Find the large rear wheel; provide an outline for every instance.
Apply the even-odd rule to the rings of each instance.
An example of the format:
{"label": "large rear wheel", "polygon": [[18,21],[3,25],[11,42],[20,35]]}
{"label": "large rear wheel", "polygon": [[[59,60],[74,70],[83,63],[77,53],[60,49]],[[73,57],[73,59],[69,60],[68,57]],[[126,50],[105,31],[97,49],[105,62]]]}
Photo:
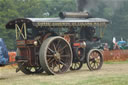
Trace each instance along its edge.
{"label": "large rear wheel", "polygon": [[40,63],[43,68],[46,72],[46,73],[51,74],[60,74],[65,72],[69,69],[72,62],[72,50],[69,43],[65,40],[64,39],[64,38],[58,36],[56,37],[51,37],[45,40],[41,46],[40,51],[39,55],[40,54],[39,58],[40,56]]}

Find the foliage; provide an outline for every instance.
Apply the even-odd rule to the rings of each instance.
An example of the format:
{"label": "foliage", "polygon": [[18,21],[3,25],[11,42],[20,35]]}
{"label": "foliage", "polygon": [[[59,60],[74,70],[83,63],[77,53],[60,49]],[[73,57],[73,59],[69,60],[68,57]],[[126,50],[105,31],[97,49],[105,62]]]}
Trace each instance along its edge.
{"label": "foliage", "polygon": [[[62,11],[77,11],[77,7],[76,0],[0,0],[0,28],[1,34],[0,32],[0,37],[4,39],[6,43],[9,50],[15,50],[15,34],[14,30],[11,30],[5,29],[5,24],[9,21],[16,18],[27,17],[27,18],[30,17],[34,18],[35,17],[39,18],[46,17],[57,17],[59,12]],[[104,42],[108,42],[111,43],[113,37],[116,37],[119,41],[122,36],[126,41],[128,39],[127,35],[128,25],[128,4],[126,0],[121,7],[115,11],[114,12],[112,8],[104,4],[106,3],[101,3],[98,7],[99,11],[93,9],[90,11],[93,16],[98,17],[106,18],[106,19],[110,20],[110,24],[108,26],[106,31],[104,35]]]}
{"label": "foliage", "polygon": [[57,16],[57,14],[61,11],[74,11],[76,6],[75,7],[75,2],[72,1],[74,0],[60,0],[62,1],[58,0],[0,0],[0,28],[1,34],[0,32],[0,37],[4,39],[6,43],[9,50],[16,50],[15,41],[15,34],[14,30],[5,29],[5,25],[6,25],[8,21],[16,18],[25,18],[23,17],[27,18],[31,17],[32,18],[39,17],[37,18],[46,17],[52,17]]}

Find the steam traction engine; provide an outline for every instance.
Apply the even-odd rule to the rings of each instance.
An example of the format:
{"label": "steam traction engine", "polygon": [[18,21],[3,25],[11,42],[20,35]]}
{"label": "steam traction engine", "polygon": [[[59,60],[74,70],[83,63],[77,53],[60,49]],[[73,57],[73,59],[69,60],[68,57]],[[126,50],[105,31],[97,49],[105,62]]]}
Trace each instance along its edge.
{"label": "steam traction engine", "polygon": [[100,18],[91,18],[88,13],[63,13],[63,12],[59,14],[61,18],[19,18],[8,22],[6,26],[7,29],[14,29],[16,30],[16,34],[17,54],[16,59],[18,64],[18,68],[17,71],[21,70],[23,73],[27,74],[40,73],[44,71],[48,74],[60,74],[66,72],[68,69],[73,70],[79,70],[85,62],[90,70],[97,70],[101,68],[103,63],[103,58],[102,54],[99,49],[95,48],[94,48],[96,43],[98,42],[98,38],[94,38],[94,31],[95,33],[94,27],[105,27],[108,22],[108,20]]}

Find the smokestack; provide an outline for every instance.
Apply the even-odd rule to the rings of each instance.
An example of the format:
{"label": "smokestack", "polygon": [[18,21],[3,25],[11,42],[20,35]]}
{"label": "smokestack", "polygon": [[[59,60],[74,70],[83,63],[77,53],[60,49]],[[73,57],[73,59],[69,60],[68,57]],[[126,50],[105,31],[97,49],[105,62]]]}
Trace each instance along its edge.
{"label": "smokestack", "polygon": [[60,12],[59,15],[61,19],[68,18],[91,18],[92,16],[87,12]]}

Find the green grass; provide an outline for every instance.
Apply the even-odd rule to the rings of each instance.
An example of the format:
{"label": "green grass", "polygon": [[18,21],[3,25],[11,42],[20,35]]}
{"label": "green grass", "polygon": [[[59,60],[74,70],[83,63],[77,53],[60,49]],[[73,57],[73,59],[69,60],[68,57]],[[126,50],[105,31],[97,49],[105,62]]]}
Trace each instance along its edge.
{"label": "green grass", "polygon": [[66,80],[61,81],[63,80],[60,81],[62,82],[58,81],[56,81],[52,82],[54,81],[49,82],[51,81],[47,82],[42,82],[38,80],[39,81],[33,82],[37,85],[127,85],[128,83],[128,75],[113,75],[109,76],[111,75],[107,76],[106,75],[102,76],[89,76],[88,78],[84,77],[80,78],[79,79],[79,80],[75,80],[77,79],[79,78],[76,78],[76,79],[75,78],[64,81]]}
{"label": "green grass", "polygon": [[95,71],[89,71],[85,64],[82,69],[77,71],[69,71],[63,74],[57,75],[48,75],[45,73],[40,74],[36,75],[26,75],[21,72],[17,73],[15,73],[15,69],[8,69],[7,67],[2,69],[1,67],[0,72],[0,85],[128,85],[128,61],[120,62],[116,62],[108,61],[110,62],[105,62],[101,70]]}
{"label": "green grass", "polygon": [[103,63],[108,64],[124,64],[128,63],[128,60],[124,61],[106,61]]}
{"label": "green grass", "polygon": [[127,85],[128,83],[128,75],[108,75],[110,76],[105,75],[103,76],[91,76],[87,78],[89,79],[85,80],[81,80],[80,83],[76,84],[77,85],[86,85],[84,84],[89,85]]}
{"label": "green grass", "polygon": [[[46,78],[47,79],[49,80],[45,80],[45,78],[43,78],[41,79],[37,78],[32,78],[35,76],[28,77],[31,79],[26,79],[25,81],[24,79],[18,80],[20,79],[13,81],[7,81],[11,83],[10,84],[6,82],[7,83],[2,85],[126,85],[128,84],[128,75],[104,75],[100,76],[92,76],[77,78],[78,77],[74,78],[69,78],[65,79],[64,77],[64,80],[61,76],[59,80],[59,78],[55,78],[60,76],[49,76],[52,78]],[[3,84],[1,83],[0,85],[1,85]]]}

